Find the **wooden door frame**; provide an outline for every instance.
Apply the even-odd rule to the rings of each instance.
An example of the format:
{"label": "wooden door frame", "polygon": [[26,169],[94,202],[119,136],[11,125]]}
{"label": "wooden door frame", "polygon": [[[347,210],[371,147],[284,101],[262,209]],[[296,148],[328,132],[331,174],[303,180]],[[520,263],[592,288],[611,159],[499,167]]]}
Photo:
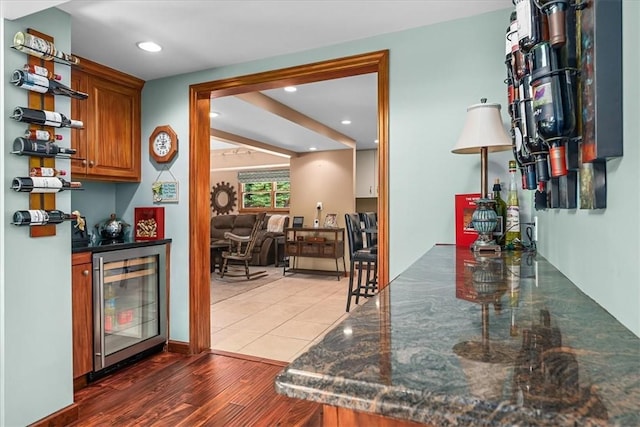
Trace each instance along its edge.
{"label": "wooden door frame", "polygon": [[196,354],[210,349],[210,256],[209,239],[199,236],[210,236],[210,147],[210,121],[209,114],[211,97],[226,96],[334,79],[370,73],[378,73],[378,161],[379,165],[378,182],[378,219],[379,223],[378,242],[379,246],[378,259],[379,282],[382,288],[388,283],[389,242],[388,225],[388,155],[389,50],[364,54],[226,79],[190,85],[189,92],[189,288],[189,354]]}

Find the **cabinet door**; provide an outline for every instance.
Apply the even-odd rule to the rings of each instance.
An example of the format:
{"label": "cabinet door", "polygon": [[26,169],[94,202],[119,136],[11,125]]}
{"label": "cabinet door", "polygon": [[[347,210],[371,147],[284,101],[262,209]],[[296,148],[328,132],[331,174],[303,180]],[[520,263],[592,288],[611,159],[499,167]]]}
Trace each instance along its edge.
{"label": "cabinet door", "polygon": [[89,76],[88,122],[87,149],[88,166],[87,175],[97,179],[101,178],[112,181],[140,181],[140,155],[141,151],[140,134],[140,94],[138,90],[115,83],[99,77]]}
{"label": "cabinet door", "polygon": [[[70,147],[76,149],[77,153],[73,157],[71,161],[71,174],[76,178],[81,178],[85,176],[87,172],[87,164],[88,164],[86,147],[88,119],[87,114],[87,100],[82,100],[71,98],[71,119],[83,121],[84,129],[72,129],[70,132]],[[87,78],[85,74],[72,68],[71,72],[70,87],[83,92],[88,93]]]}
{"label": "cabinet door", "polygon": [[72,319],[73,341],[73,377],[77,378],[91,371],[93,362],[92,309],[92,263],[82,264],[72,265]]}
{"label": "cabinet door", "polygon": [[356,198],[366,198],[377,197],[377,150],[361,150],[356,152]]}

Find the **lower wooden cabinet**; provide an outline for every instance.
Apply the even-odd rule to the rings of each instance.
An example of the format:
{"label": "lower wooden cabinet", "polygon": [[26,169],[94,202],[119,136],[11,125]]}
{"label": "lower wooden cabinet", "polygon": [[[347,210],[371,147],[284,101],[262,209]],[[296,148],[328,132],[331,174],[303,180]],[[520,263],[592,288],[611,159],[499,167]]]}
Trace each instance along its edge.
{"label": "lower wooden cabinet", "polygon": [[73,377],[76,378],[83,376],[92,370],[93,366],[93,321],[92,298],[92,273],[91,252],[72,254],[72,318],[73,340]]}

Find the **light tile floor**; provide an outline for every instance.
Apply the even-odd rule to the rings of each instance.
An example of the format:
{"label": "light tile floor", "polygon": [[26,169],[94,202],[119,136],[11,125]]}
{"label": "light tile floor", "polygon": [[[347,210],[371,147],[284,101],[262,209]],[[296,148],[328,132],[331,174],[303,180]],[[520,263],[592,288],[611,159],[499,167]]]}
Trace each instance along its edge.
{"label": "light tile floor", "polygon": [[273,282],[211,305],[212,333],[211,337],[212,349],[231,352],[287,362],[291,361],[320,339],[336,324],[348,316],[345,310],[348,282],[348,278],[342,277],[339,281],[334,277],[291,274]]}

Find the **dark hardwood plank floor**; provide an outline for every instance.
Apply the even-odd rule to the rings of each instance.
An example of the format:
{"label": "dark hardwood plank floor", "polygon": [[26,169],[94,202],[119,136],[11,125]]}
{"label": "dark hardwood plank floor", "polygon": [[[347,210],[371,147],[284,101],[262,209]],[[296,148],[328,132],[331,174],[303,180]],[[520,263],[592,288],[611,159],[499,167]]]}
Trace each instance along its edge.
{"label": "dark hardwood plank floor", "polygon": [[222,352],[208,353],[192,356],[164,352],[152,356],[93,383],[75,393],[75,401],[79,406],[79,419],[70,426],[179,426],[187,427],[206,426],[316,426],[321,424],[321,405],[289,398],[275,393],[274,378],[286,363],[251,358]]}

